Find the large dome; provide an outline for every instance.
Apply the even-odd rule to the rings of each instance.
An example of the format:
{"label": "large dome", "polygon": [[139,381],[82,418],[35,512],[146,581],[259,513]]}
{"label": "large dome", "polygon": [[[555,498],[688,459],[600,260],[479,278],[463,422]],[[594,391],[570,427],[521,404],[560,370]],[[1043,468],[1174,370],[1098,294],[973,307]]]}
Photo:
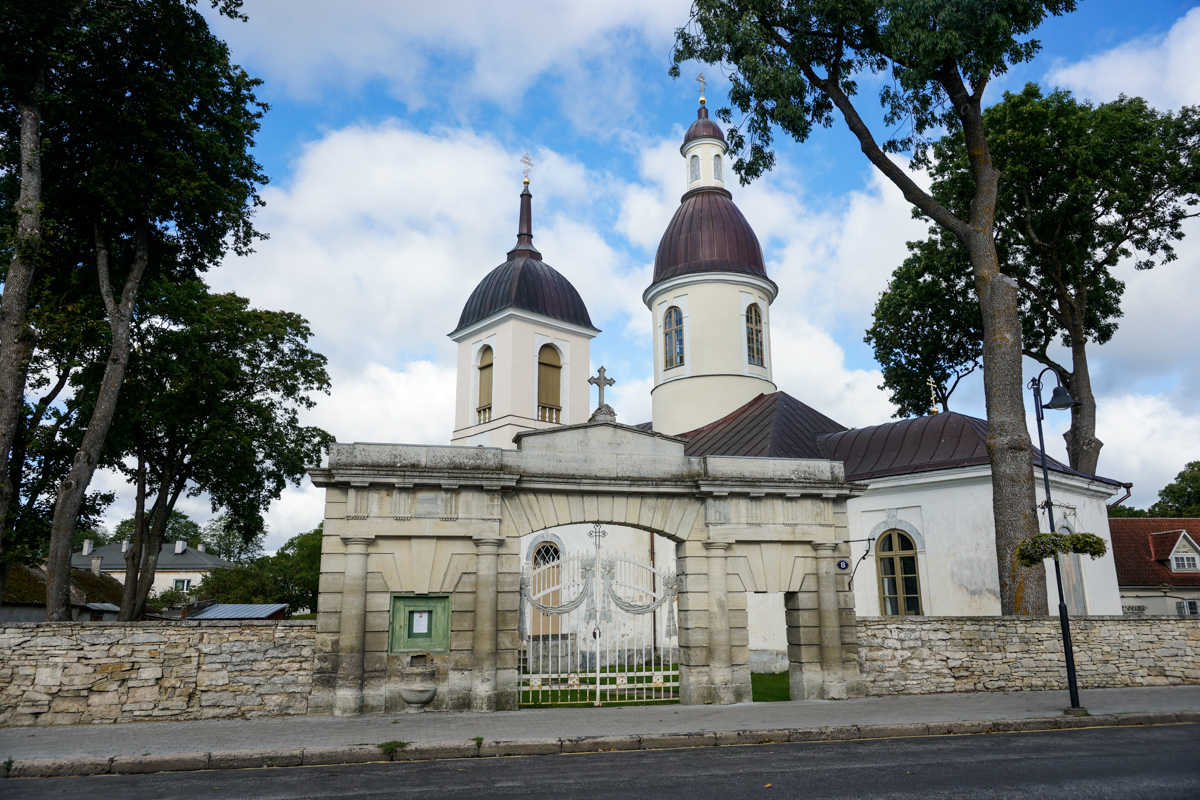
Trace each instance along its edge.
{"label": "large dome", "polygon": [[745,218],[733,202],[728,191],[720,187],[706,186],[687,192],[663,236],[657,251],[652,285],[677,276],[703,272],[731,272],[748,274],[768,279],[761,247],[754,232]]}
{"label": "large dome", "polygon": [[536,314],[594,330],[587,309],[578,292],[563,275],[537,258],[519,253],[529,251],[513,251],[510,260],[491,271],[473,291],[463,310],[456,328],[452,335],[507,308],[517,308]]}

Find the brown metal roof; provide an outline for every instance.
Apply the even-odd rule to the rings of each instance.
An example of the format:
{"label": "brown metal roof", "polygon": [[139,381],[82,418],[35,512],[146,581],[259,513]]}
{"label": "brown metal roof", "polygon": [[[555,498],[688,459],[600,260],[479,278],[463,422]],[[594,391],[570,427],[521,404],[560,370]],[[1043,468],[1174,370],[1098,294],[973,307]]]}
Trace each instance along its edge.
{"label": "brown metal roof", "polygon": [[[690,441],[685,449],[688,456],[712,455],[787,458],[823,458],[844,462],[846,480],[861,481],[880,477],[989,464],[986,442],[987,421],[952,412],[850,430],[783,392],[760,395],[727,416],[704,427],[679,435]],[[1046,464],[1054,470],[1116,485],[1121,482],[1076,471],[1050,457]],[[1034,449],[1035,463],[1040,463],[1040,451]]]}
{"label": "brown metal roof", "polygon": [[689,128],[685,135],[684,144],[697,138],[716,138],[724,143],[725,139],[719,125],[709,118],[708,110],[705,105],[701,105],[697,113],[697,119]]}
{"label": "brown metal roof", "polygon": [[682,196],[680,205],[662,237],[656,256],[653,284],[679,275],[712,271],[736,272],[754,275],[766,279],[767,275],[762,249],[752,228],[732,200],[730,192],[718,187],[702,187],[690,191]]}
{"label": "brown metal roof", "polygon": [[684,450],[688,456],[739,456],[785,458],[824,458],[817,444],[817,438],[822,435],[845,430],[843,426],[783,392],[761,394],[729,415],[702,428],[680,435],[689,441]]}

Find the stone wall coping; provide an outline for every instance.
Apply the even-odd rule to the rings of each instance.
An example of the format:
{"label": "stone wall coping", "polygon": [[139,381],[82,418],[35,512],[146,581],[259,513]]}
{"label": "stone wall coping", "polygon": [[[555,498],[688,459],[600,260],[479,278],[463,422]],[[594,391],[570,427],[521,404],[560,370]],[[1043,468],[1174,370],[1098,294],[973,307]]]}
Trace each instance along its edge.
{"label": "stone wall coping", "polygon": [[[1057,614],[1042,616],[1029,615],[1011,616],[909,616],[902,619],[882,617],[858,617],[856,621],[860,624],[879,625],[894,625],[964,623],[982,623],[1001,624],[1011,622],[1058,622]],[[1157,622],[1170,621],[1200,625],[1200,616],[1191,617],[1164,615],[1157,616],[1151,615],[1135,616],[1113,615],[1090,615],[1078,617],[1071,617],[1069,622],[1111,621],[1128,622],[1152,621]]]}
{"label": "stone wall coping", "polygon": [[74,628],[98,629],[124,627],[147,628],[174,628],[178,627],[201,628],[266,627],[316,627],[317,620],[143,620],[131,622],[111,621],[27,622],[0,622],[0,630],[22,630]]}

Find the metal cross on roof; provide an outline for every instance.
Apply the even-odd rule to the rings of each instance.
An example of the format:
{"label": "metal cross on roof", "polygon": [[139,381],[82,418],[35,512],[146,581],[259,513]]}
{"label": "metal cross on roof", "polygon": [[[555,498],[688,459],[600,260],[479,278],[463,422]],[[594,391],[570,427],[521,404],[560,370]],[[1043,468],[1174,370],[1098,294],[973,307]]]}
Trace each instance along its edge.
{"label": "metal cross on roof", "polygon": [[701,71],[695,79],[700,85],[699,93],[703,96],[707,85],[707,81],[705,75]]}
{"label": "metal cross on roof", "polygon": [[615,385],[615,380],[606,377],[606,373],[605,369],[602,365],[598,370],[597,376],[587,379],[589,384],[597,386],[599,391],[598,406],[604,406],[604,387]]}
{"label": "metal cross on roof", "polygon": [[526,178],[529,176],[533,163],[529,153],[525,153],[520,160],[523,165],[523,173]]}
{"label": "metal cross on roof", "polygon": [[934,416],[939,412],[937,405],[937,384],[931,376],[927,378],[927,383],[930,389],[931,395],[931,412]]}

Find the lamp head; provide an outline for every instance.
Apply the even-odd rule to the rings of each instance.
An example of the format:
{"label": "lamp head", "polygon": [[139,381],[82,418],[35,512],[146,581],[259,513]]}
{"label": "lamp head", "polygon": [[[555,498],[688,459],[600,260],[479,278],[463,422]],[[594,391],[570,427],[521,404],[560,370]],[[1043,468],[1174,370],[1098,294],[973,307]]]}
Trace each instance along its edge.
{"label": "lamp head", "polygon": [[1053,390],[1051,400],[1043,406],[1046,408],[1056,410],[1062,410],[1069,409],[1078,404],[1078,402],[1072,399],[1065,387],[1057,386]]}

